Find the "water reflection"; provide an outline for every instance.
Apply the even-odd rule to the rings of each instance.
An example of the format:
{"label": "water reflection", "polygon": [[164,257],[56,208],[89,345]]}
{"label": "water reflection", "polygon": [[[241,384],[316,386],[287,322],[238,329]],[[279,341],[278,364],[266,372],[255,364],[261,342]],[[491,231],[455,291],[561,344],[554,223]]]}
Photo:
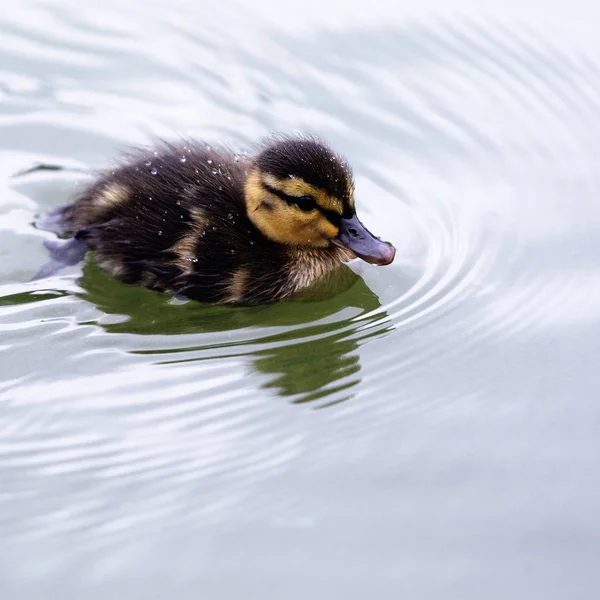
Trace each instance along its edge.
{"label": "water reflection", "polygon": [[[378,298],[360,277],[347,268],[343,268],[335,279],[316,286],[302,297],[286,302],[254,307],[207,306],[194,302],[179,303],[167,296],[133,286],[124,285],[109,277],[92,261],[86,261],[79,283],[83,290],[78,296],[95,305],[104,314],[97,322],[107,333],[130,334],[138,336],[169,336],[168,347],[147,349],[136,349],[134,353],[149,355],[162,364],[194,362],[214,357],[220,348],[225,350],[225,356],[245,356],[250,358],[255,371],[269,376],[269,381],[263,387],[272,389],[295,402],[305,402],[335,396],[335,402],[352,398],[351,390],[359,381],[360,362],[358,348],[361,339],[380,337],[389,331],[389,319]],[[361,330],[370,323],[366,334],[359,335],[357,318],[368,314],[367,318],[360,321]],[[242,332],[242,337],[232,340],[227,332]]]}
{"label": "water reflection", "polygon": [[294,403],[306,402],[325,398],[335,393],[337,397],[334,404],[353,398],[352,389],[361,380],[358,373],[361,369],[356,340],[348,338],[345,334],[336,334],[324,338],[267,349],[256,353],[254,364],[256,369],[263,373],[273,375],[273,380],[264,387],[277,389],[280,395],[295,397]]}
{"label": "water reflection", "polygon": [[[76,572],[82,580],[79,597],[110,582],[116,595],[146,581],[149,596],[174,573],[183,598],[201,587],[223,598],[238,598],[268,581],[283,594],[356,597],[418,587],[426,597],[478,598],[489,587],[504,596],[557,597],[567,588],[593,598],[593,554],[599,512],[590,473],[597,467],[598,259],[598,93],[597,36],[578,36],[572,7],[563,7],[560,26],[550,34],[545,19],[465,22],[456,12],[448,21],[396,19],[403,9],[390,2],[389,16],[353,26],[345,20],[348,10],[378,11],[366,3],[326,4],[276,21],[271,14],[286,3],[269,3],[237,19],[227,4],[163,3],[81,3],[64,0],[62,9],[47,1],[33,15],[27,6],[6,28],[6,73],[25,76],[24,91],[5,98],[3,166],[13,174],[34,163],[60,164],[77,155],[85,166],[108,161],[123,144],[179,130],[199,137],[226,138],[236,147],[273,129],[313,129],[347,154],[358,176],[357,191],[366,222],[404,248],[416,268],[411,282],[401,262],[382,274],[373,270],[331,299],[248,309],[228,309],[172,304],[168,298],[118,284],[86,264],[76,290],[67,275],[42,287],[19,284],[44,260],[27,225],[33,212],[67,200],[67,177],[48,169],[6,185],[2,210],[4,286],[0,340],[5,349],[0,373],[14,388],[3,394],[2,522],[8,543],[1,580],[14,576],[16,590],[33,581],[38,596],[48,589],[47,577],[36,583],[29,570],[52,558],[61,569],[51,583],[68,594]],[[315,414],[272,401],[272,395],[317,408],[355,395],[354,401]],[[316,526],[310,535],[276,528],[303,520]],[[304,16],[307,34],[285,35]],[[66,38],[74,49],[67,55],[55,52]],[[335,27],[318,25],[327,10]],[[94,544],[108,543],[111,551],[95,552]],[[376,341],[361,347],[364,334]]]}
{"label": "water reflection", "polygon": [[[133,286],[123,285],[103,272],[93,261],[93,255],[89,254],[76,281],[78,291],[59,289],[66,280],[60,277],[38,282],[34,292],[9,293],[0,298],[0,306],[36,303],[71,295],[98,309],[101,313],[90,320],[79,320],[80,325],[100,326],[106,333],[139,338],[129,353],[150,356],[153,362],[163,364],[198,362],[218,356],[242,356],[248,358],[255,373],[269,377],[261,386],[295,402],[320,401],[319,407],[335,404],[353,397],[353,389],[360,382],[359,329],[368,329],[368,338],[377,338],[389,331],[389,315],[377,296],[351,268],[342,268],[333,276],[301,294],[292,301],[254,307],[212,307],[193,302],[181,302],[168,296]],[[42,163],[15,173],[20,191],[35,196],[41,192],[33,184],[50,180],[67,189],[65,174],[72,169],[57,164]],[[165,346],[156,348],[155,338],[165,340]]]}

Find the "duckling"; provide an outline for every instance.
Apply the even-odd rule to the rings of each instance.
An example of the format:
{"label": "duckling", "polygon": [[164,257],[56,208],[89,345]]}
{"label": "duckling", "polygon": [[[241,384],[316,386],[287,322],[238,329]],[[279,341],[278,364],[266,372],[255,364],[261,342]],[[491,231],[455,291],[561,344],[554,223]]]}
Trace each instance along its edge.
{"label": "duckling", "polygon": [[75,264],[91,249],[98,264],[119,281],[210,304],[257,304],[287,299],[326,277],[350,259],[358,258],[376,265],[389,265],[395,258],[395,248],[371,234],[356,216],[352,171],[346,160],[317,138],[302,135],[274,137],[262,143],[255,156],[237,155],[225,147],[212,147],[202,142],[160,143],[152,150],[132,150],[118,167],[103,173],[71,204],[60,208],[47,219],[47,228],[72,237],[64,246],[51,248],[52,261],[37,276],[47,276],[67,264]]}

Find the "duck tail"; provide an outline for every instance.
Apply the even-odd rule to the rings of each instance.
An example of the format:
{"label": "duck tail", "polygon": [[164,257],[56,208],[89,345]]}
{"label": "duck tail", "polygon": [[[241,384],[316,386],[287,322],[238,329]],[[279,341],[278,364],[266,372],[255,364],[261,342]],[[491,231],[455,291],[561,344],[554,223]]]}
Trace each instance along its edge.
{"label": "duck tail", "polygon": [[56,234],[65,234],[70,232],[71,228],[69,222],[69,217],[72,210],[73,204],[66,204],[58,207],[39,219],[36,223],[36,227],[43,230],[52,232]]}
{"label": "duck tail", "polygon": [[44,241],[44,245],[48,250],[50,254],[50,259],[38,272],[30,281],[34,281],[52,276],[64,268],[75,265],[83,260],[88,249],[85,240],[76,238],[72,238],[67,240],[48,240]]}

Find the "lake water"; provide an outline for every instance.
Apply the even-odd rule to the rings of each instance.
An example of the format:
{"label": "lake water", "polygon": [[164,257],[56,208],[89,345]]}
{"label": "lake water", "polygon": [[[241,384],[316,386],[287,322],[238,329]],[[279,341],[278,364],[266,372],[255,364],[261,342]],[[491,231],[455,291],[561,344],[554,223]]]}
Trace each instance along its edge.
{"label": "lake water", "polygon": [[[0,22],[0,590],[1,598],[345,599],[593,599],[600,584],[600,84],[599,9],[595,3],[523,1],[489,7],[467,0],[400,6],[393,2],[261,2],[23,0],[3,6]],[[247,308],[207,308],[116,283],[89,261],[50,279],[26,284],[46,258],[43,241],[53,237],[33,226],[38,216],[72,198],[89,170],[109,164],[125,146],[185,135],[245,148],[270,131],[316,131],[347,157],[355,170],[359,211],[368,228],[397,246],[397,261],[388,268],[361,265],[363,280],[331,299]]]}

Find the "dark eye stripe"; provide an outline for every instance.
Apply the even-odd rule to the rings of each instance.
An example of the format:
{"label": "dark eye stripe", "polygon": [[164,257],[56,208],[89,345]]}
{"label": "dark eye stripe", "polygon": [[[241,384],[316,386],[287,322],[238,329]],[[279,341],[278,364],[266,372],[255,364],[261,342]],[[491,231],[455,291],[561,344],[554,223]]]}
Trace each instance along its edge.
{"label": "dark eye stripe", "polygon": [[323,215],[334,225],[339,228],[342,216],[335,211],[324,209],[319,206],[318,208]]}
{"label": "dark eye stripe", "polygon": [[[299,198],[287,194],[263,182],[262,181],[263,186],[272,194],[291,204],[295,204]],[[335,211],[322,208],[317,202],[316,207],[331,223],[337,227],[339,227],[342,216]]]}

